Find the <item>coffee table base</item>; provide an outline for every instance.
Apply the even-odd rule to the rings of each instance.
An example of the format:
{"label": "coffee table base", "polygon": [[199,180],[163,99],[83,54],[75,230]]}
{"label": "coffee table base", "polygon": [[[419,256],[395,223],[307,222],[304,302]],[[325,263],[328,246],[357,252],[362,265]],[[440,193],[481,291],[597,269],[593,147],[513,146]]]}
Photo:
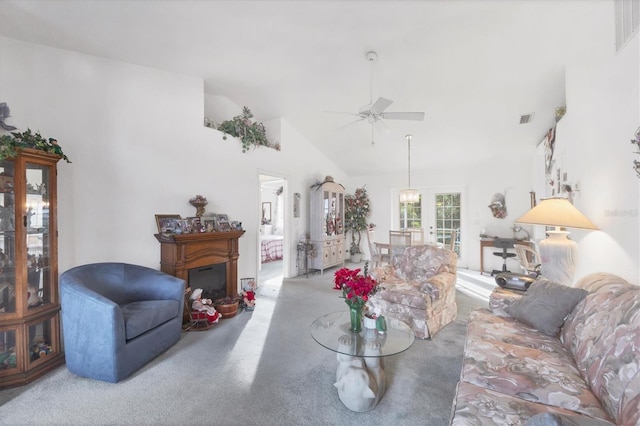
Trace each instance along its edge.
{"label": "coffee table base", "polygon": [[[365,342],[364,356],[357,356],[347,355],[339,352],[337,356],[338,364],[334,386],[338,389],[338,395],[343,404],[349,409],[356,412],[364,412],[375,408],[381,399],[386,389],[386,378],[384,370],[383,360],[381,356],[380,343],[375,341]],[[344,335],[339,338],[340,345],[343,345],[343,351],[357,342],[353,336]]]}

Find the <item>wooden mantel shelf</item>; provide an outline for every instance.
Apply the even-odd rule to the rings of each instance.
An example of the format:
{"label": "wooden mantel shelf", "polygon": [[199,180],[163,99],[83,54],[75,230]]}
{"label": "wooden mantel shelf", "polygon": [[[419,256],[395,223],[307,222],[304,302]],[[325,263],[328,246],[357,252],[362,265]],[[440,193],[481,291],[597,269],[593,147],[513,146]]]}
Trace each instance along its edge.
{"label": "wooden mantel shelf", "polygon": [[240,231],[210,232],[198,233],[176,234],[154,234],[157,240],[162,243],[171,243],[175,244],[196,242],[196,241],[224,239],[240,238],[245,232],[244,230]]}
{"label": "wooden mantel shelf", "polygon": [[246,231],[237,231],[215,232],[180,234],[154,234],[161,245],[161,271],[185,280],[189,287],[189,269],[198,268],[221,263],[226,263],[226,292],[228,296],[237,296],[237,260],[239,256],[238,245],[238,240]]}

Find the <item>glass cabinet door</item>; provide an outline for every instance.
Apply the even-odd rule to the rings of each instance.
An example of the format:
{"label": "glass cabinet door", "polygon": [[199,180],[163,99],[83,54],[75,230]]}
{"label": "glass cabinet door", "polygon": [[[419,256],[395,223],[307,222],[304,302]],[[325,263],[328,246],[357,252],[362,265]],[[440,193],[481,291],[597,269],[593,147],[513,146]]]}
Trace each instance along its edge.
{"label": "glass cabinet door", "polygon": [[15,203],[14,182],[13,178],[15,169],[13,161],[1,161],[0,164],[0,315],[4,313],[16,313],[16,296],[15,291],[16,287],[15,264]]}
{"label": "glass cabinet door", "polygon": [[27,280],[26,297],[28,310],[52,302],[51,288],[50,253],[51,253],[50,240],[49,193],[51,168],[45,164],[26,163],[26,198],[25,213],[23,218],[25,230]]}

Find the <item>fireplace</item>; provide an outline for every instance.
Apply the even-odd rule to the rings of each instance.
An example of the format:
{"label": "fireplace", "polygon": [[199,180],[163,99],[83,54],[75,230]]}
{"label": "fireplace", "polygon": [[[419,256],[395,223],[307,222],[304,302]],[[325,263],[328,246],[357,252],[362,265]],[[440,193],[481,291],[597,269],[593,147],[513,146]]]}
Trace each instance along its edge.
{"label": "fireplace", "polygon": [[245,231],[229,231],[227,232],[213,232],[169,235],[155,234],[156,239],[161,243],[161,271],[185,280],[187,286],[192,289],[201,288],[206,295],[207,288],[220,297],[205,297],[213,299],[238,295],[237,260],[239,256],[238,247],[238,241]]}
{"label": "fireplace", "polygon": [[203,267],[188,269],[188,286],[193,290],[200,287],[203,290],[202,297],[214,300],[226,297],[226,263],[219,263]]}

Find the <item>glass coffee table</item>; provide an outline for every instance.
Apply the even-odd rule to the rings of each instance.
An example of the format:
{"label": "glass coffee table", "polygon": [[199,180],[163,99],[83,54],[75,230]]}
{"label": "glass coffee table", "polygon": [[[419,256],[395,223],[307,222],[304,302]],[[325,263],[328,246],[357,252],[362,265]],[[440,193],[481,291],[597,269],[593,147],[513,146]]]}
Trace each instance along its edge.
{"label": "glass coffee table", "polygon": [[338,389],[339,398],[347,408],[357,412],[369,411],[376,406],[384,394],[386,387],[386,381],[383,363],[384,357],[398,354],[406,350],[413,344],[415,337],[409,326],[402,322],[391,318],[386,317],[387,331],[379,332],[375,329],[363,328],[361,333],[354,333],[350,331],[350,312],[346,309],[343,311],[330,313],[318,318],[312,323],[310,331],[314,340],[322,346],[337,353],[338,364],[334,386]]}

